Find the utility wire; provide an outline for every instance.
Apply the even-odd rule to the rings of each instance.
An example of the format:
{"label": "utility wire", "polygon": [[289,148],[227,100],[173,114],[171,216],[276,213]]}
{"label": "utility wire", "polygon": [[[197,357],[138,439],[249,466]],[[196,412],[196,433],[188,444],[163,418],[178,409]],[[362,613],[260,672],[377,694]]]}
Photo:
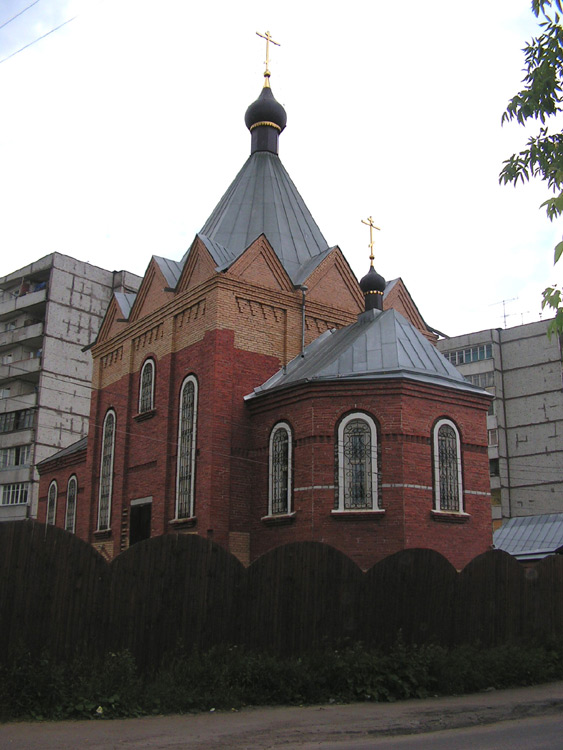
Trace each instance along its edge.
{"label": "utility wire", "polygon": [[0,30],[6,26],[14,20],[20,16],[32,7],[39,2],[39,0],[35,0],[35,1],[19,12],[1,25],[0,26]]}
{"label": "utility wire", "polygon": [[20,48],[6,57],[0,60],[0,65],[21,52],[26,49],[60,29],[69,23],[77,18],[77,16],[74,16],[53,29]]}

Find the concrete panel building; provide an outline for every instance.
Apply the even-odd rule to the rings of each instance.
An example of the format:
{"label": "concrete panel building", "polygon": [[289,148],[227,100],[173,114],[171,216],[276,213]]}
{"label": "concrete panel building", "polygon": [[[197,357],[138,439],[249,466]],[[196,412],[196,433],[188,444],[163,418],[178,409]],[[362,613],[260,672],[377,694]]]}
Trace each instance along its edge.
{"label": "concrete panel building", "polygon": [[561,340],[554,336],[550,340],[547,335],[548,320],[505,329],[492,329],[440,340],[437,347],[472,383],[486,389],[494,395],[488,417],[489,458],[494,528],[498,528],[504,520],[512,517],[563,512],[563,405]]}
{"label": "concrete panel building", "polygon": [[113,292],[133,292],[138,289],[140,278],[125,271],[112,272],[58,253],[54,253],[0,278],[0,521],[14,520],[36,515],[38,478],[33,465],[86,435],[89,415],[92,371],[91,355],[82,349],[95,338]]}

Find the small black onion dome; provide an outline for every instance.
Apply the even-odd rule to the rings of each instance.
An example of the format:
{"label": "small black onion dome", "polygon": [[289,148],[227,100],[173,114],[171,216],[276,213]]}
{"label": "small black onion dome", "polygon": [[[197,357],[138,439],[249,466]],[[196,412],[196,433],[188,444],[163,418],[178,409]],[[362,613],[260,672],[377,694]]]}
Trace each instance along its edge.
{"label": "small black onion dome", "polygon": [[359,285],[365,299],[365,310],[377,309],[382,311],[383,307],[383,295],[386,285],[385,279],[371,266],[367,274],[360,280]]}
{"label": "small black onion dome", "polygon": [[259,97],[247,108],[245,115],[245,124],[249,130],[261,123],[271,123],[279,129],[279,132],[283,131],[286,126],[287,120],[287,115],[285,109],[280,103],[276,101],[269,86],[264,86]]}

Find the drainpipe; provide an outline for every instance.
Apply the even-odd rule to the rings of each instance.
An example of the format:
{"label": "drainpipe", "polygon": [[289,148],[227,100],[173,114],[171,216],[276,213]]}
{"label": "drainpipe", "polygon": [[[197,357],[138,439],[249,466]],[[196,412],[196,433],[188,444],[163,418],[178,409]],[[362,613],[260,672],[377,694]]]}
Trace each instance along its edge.
{"label": "drainpipe", "polygon": [[304,357],[305,339],[305,310],[306,292],[308,291],[308,287],[306,285],[302,285],[298,288],[302,291],[302,332],[301,353],[301,357]]}

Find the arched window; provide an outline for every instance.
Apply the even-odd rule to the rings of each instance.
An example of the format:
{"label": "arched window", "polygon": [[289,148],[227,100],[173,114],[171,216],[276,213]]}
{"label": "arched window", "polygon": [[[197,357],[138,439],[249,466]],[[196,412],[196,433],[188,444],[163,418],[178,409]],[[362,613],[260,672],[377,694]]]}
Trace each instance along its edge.
{"label": "arched window", "polygon": [[140,414],[150,411],[154,408],[154,376],[155,370],[154,361],[148,358],[145,362],[141,371],[140,379],[139,400],[139,405],[138,410]]}
{"label": "arched window", "polygon": [[57,482],[54,480],[49,484],[48,497],[46,519],[46,524],[54,525],[56,521],[56,506],[57,502],[58,490]]}
{"label": "arched window", "polygon": [[462,474],[460,440],[458,429],[453,422],[447,419],[441,419],[435,424],[433,439],[435,510],[446,512],[463,512]]}
{"label": "arched window", "polygon": [[74,533],[75,529],[76,508],[77,490],[77,481],[75,476],[71,476],[68,482],[67,489],[67,498],[65,520],[65,530]]}
{"label": "arched window", "polygon": [[110,410],[106,415],[103,426],[100,474],[99,502],[98,513],[98,530],[106,530],[110,528],[111,506],[113,479],[114,449],[115,441],[115,436],[116,416],[114,411]]}
{"label": "arched window", "polygon": [[194,512],[195,467],[196,447],[197,411],[197,400],[198,390],[196,377],[190,375],[184,380],[180,395],[178,442],[176,497],[176,519],[193,517]]}
{"label": "arched window", "polygon": [[378,510],[377,451],[377,432],[375,422],[369,415],[362,413],[353,413],[345,417],[340,423],[338,430],[338,487],[337,510],[341,511],[372,510]]}
{"label": "arched window", "polygon": [[269,448],[269,506],[268,515],[288,514],[291,512],[292,457],[292,448],[291,429],[287,423],[283,422],[274,426],[270,435]]}

